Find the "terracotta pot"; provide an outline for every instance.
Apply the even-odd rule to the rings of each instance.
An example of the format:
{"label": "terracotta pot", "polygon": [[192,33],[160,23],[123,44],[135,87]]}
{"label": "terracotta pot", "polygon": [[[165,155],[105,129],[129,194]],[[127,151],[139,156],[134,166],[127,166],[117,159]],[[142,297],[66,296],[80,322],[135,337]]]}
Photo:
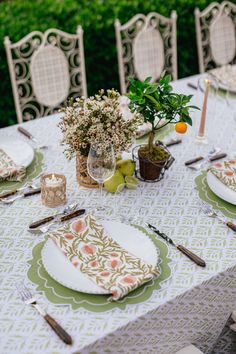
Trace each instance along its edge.
{"label": "terracotta pot", "polygon": [[165,160],[159,161],[152,161],[148,160],[148,158],[141,156],[138,150],[139,164],[140,172],[140,176],[145,180],[151,180],[149,181],[157,180],[160,178],[164,167],[169,159],[169,155]]}
{"label": "terracotta pot", "polygon": [[98,183],[92,179],[89,175],[87,171],[87,157],[79,154],[80,153],[77,153],[76,158],[76,175],[78,183],[83,186],[89,188],[98,188]]}

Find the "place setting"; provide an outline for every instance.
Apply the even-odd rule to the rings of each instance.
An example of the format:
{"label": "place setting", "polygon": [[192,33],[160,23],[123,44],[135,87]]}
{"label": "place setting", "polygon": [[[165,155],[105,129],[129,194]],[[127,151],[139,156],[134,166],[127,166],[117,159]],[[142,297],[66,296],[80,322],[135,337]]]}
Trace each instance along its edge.
{"label": "place setting", "polygon": [[1,138],[0,145],[0,204],[10,204],[15,200],[22,197],[28,197],[40,193],[39,180],[38,180],[43,171],[44,162],[43,161],[43,154],[39,151],[34,149],[26,142],[18,138],[7,137]]}

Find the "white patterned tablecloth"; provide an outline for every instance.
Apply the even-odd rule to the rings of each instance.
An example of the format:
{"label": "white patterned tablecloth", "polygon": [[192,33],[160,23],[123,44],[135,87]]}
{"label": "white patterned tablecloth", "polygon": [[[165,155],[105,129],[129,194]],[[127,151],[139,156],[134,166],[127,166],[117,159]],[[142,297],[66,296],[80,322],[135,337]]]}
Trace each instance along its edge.
{"label": "white patterned tablecloth", "polygon": [[[49,214],[50,210],[38,203],[38,197],[17,201],[11,206],[0,207],[0,354],[18,354],[117,353],[138,353],[173,354],[186,344],[193,343],[206,353],[210,352],[231,311],[236,305],[236,236],[232,231],[216,220],[205,216],[200,210],[198,195],[194,187],[194,180],[197,173],[184,167],[184,161],[210,150],[211,145],[219,146],[228,153],[236,150],[236,124],[231,111],[222,98],[209,105],[207,120],[207,134],[212,143],[204,149],[195,144],[194,140],[199,122],[199,113],[194,115],[194,125],[183,138],[183,143],[170,148],[176,160],[162,181],[158,183],[140,183],[138,190],[124,190],[120,196],[106,194],[106,201],[114,206],[112,217],[125,217],[128,212],[130,220],[141,223],[148,222],[158,225],[160,229],[201,256],[208,263],[205,269],[198,267],[174,249],[169,248],[169,256],[172,260],[172,277],[163,285],[162,290],[154,291],[150,299],[140,304],[128,305],[125,310],[117,309],[101,313],[90,312],[83,309],[74,311],[68,306],[55,306],[39,294],[40,303],[67,329],[74,339],[73,348],[64,345],[31,307],[23,304],[15,290],[15,283],[25,280],[34,291],[35,286],[29,282],[26,276],[33,247],[43,239],[39,236],[33,236],[26,231],[29,222]],[[68,182],[68,199],[80,201],[82,205],[91,205],[99,196],[98,190],[80,188],[76,181],[74,161],[68,162],[62,153],[63,148],[59,146],[60,132],[56,125],[60,118],[56,115],[23,124],[29,130],[43,143],[52,145],[45,153],[46,170],[65,174]],[[187,86],[187,81],[196,82],[197,77],[176,81],[173,86],[177,91],[190,94],[197,94]],[[0,129],[0,139],[5,136],[18,137],[17,126]],[[195,97],[194,104],[199,100]]]}

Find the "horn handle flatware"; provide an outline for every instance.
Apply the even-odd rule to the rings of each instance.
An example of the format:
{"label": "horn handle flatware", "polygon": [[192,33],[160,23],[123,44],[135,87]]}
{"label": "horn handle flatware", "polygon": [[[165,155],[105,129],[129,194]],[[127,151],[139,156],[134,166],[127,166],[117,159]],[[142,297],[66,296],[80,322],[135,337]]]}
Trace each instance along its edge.
{"label": "horn handle flatware", "polygon": [[32,229],[36,228],[48,222],[53,220],[54,218],[54,216],[48,216],[50,217],[46,217],[40,220],[34,222],[29,225],[29,228]]}
{"label": "horn handle flatware", "polygon": [[200,156],[189,160],[185,162],[185,166],[188,166],[199,161],[203,160],[205,158],[202,156]]}
{"label": "horn handle flatware", "polygon": [[233,223],[229,221],[228,220],[225,224],[232,230],[235,232],[236,232],[236,225]]}
{"label": "horn handle flatware", "polygon": [[73,212],[61,217],[60,220],[62,222],[66,221],[73,218],[77,216],[83,215],[85,213],[85,209],[81,209],[77,210]]}
{"label": "horn handle flatware", "polygon": [[33,138],[32,134],[22,127],[20,126],[16,129],[18,129],[18,131],[28,138],[30,139],[34,139]]}
{"label": "horn handle flatware", "polygon": [[195,254],[189,250],[185,247],[181,245],[176,245],[177,249],[198,265],[198,266],[205,267],[206,265],[205,261]]}
{"label": "horn handle flatware", "polygon": [[203,267],[207,266],[206,265],[205,261],[182,245],[176,245],[176,244],[173,239],[172,239],[167,235],[164,233],[160,231],[154,226],[148,223],[147,222],[147,226],[155,233],[161,237],[170,244],[175,247],[186,256],[199,266]]}
{"label": "horn handle flatware", "polygon": [[209,158],[209,161],[213,162],[214,161],[225,157],[228,155],[225,153],[220,153],[215,155],[214,155]]}
{"label": "horn handle flatware", "polygon": [[70,335],[48,314],[44,315],[46,316],[43,316],[46,321],[56,333],[60,338],[63,342],[69,345],[73,344],[72,343],[72,339]]}
{"label": "horn handle flatware", "polygon": [[26,192],[22,195],[25,197],[31,196],[37,194],[39,194],[41,192],[41,188],[36,188],[38,189],[35,189],[31,191]]}
{"label": "horn handle flatware", "polygon": [[15,190],[10,191],[3,193],[0,195],[0,199],[8,197],[16,194],[17,192],[16,188]]}
{"label": "horn handle flatware", "polygon": [[180,139],[175,139],[177,140],[174,139],[169,141],[165,144],[167,147],[174,145],[179,144],[183,141]]}

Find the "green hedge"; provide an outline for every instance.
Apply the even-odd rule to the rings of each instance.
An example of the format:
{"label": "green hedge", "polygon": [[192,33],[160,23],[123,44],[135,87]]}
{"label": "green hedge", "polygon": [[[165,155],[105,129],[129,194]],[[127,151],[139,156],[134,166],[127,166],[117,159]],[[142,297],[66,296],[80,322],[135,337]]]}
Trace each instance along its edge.
{"label": "green hedge", "polygon": [[169,16],[172,9],[176,10],[178,14],[177,30],[178,34],[178,63],[179,77],[187,76],[198,72],[194,18],[194,8],[197,6],[203,9],[212,1],[206,0],[112,0],[9,0],[0,3],[0,98],[0,127],[16,123],[16,117],[5,51],[3,41],[7,34],[14,43],[33,30],[44,31],[48,28],[53,27],[69,32],[74,33],[78,24],[81,24],[84,30],[84,40],[88,93],[92,94],[101,88],[109,88],[113,87],[119,89],[119,80],[114,25],[114,19],[119,18],[122,24],[138,13],[147,13],[153,11],[158,12],[165,16]]}

